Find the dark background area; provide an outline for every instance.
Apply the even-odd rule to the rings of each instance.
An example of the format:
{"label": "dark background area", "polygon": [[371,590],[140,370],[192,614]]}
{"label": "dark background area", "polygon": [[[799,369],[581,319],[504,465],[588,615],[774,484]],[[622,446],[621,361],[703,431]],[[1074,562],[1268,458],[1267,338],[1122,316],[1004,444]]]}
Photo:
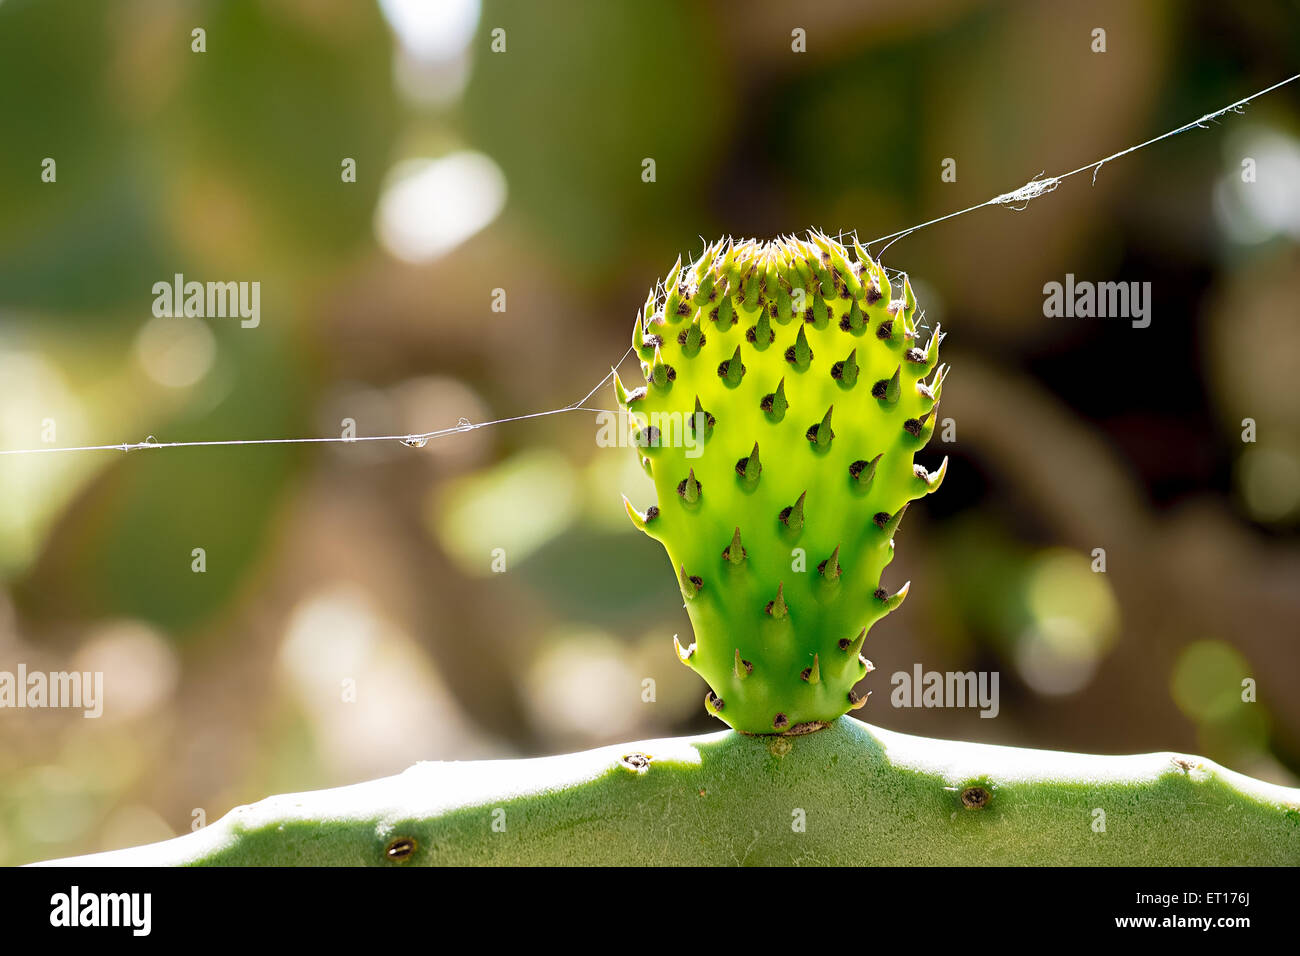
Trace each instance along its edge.
{"label": "dark background area", "polygon": [[[1300,64],[1300,6],[1294,3],[1034,2],[556,2],[5,0],[0,1],[0,450],[129,442],[322,436],[404,434],[558,408],[582,397],[628,348],[633,315],[673,260],[721,234],[767,237],[813,227],[879,237],[1109,155],[1279,81]],[[619,492],[644,505],[651,491],[630,450],[597,447],[595,414],[578,411],[437,438],[418,450],[395,442],[0,455],[0,670],[102,670],[107,702],[98,721],[69,710],[0,710],[0,862],[14,863],[165,838],[266,794],[336,785],[399,771],[416,760],[543,754],[636,738],[722,729],[703,709],[704,684],[674,660],[671,637],[690,629],[664,553],[627,523]],[[1295,784],[1300,770],[1300,543],[1300,324],[1300,82],[1221,119],[1067,181],[1022,209],[987,208],[898,240],[883,261],[908,272],[953,368],[942,397],[956,440],[934,439],[918,461],[952,460],[942,491],[910,510],[890,579],[913,581],[907,604],[872,630],[869,720],[897,731],[1090,753],[1188,750],[1265,779]],[[890,674],[924,669],[998,671],[1001,713],[890,707]],[[180,273],[196,281],[260,281],[259,327],[224,318],[154,318],[152,285]],[[1076,279],[1152,283],[1152,323],[1044,316],[1043,285]],[[613,408],[609,387],[589,404]]]}

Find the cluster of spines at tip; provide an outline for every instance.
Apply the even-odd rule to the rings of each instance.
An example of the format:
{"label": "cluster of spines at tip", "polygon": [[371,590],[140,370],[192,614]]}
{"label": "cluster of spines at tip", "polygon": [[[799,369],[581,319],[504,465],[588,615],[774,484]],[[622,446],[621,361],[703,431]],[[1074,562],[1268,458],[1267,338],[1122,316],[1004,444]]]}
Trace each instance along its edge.
{"label": "cluster of spines at tip", "polygon": [[[649,394],[649,388],[667,388],[676,378],[676,370],[663,359],[661,330],[669,323],[694,315],[692,324],[678,333],[678,340],[688,355],[705,341],[699,319],[706,304],[714,321],[738,314],[727,306],[737,293],[748,307],[767,304],[746,336],[751,343],[772,338],[768,315],[786,323],[795,317],[790,309],[791,271],[799,276],[801,287],[815,295],[784,358],[797,371],[807,371],[814,358],[802,324],[816,322],[823,296],[837,295],[853,301],[840,323],[845,330],[865,329],[868,320],[857,305],[860,297],[870,305],[882,300],[881,285],[890,286],[885,272],[855,240],[857,261],[850,263],[842,244],[814,230],[808,241],[786,236],[770,242],[721,240],[707,247],[694,265],[684,270],[680,257],[661,286],[652,291],[634,325],[634,347],[642,358],[647,385],[628,391],[615,370],[613,377],[618,401],[629,408]],[[924,350],[909,344],[917,336],[911,321],[916,306],[909,280],[904,278],[902,299],[891,300],[887,317],[876,326],[877,338],[908,344],[892,376],[872,383],[870,392],[884,410],[896,406],[901,396],[902,362],[924,367],[931,378],[920,377],[914,385],[926,408],[919,417],[906,419],[901,426],[919,448],[931,438],[947,367],[937,362],[943,332],[937,326]],[[773,424],[782,421],[790,408],[783,376],[774,391],[761,397],[758,410]],[[832,403],[818,421],[809,423],[804,435],[815,450],[828,450],[834,438]],[[829,374],[845,389],[854,388],[858,382],[857,346],[830,366]],[[758,483],[762,469],[760,442],[756,441],[750,453],[736,461],[736,472],[747,485]],[[858,491],[866,492],[873,480],[880,457],[852,461],[847,469]],[[733,354],[718,365],[718,376],[729,386],[738,386],[746,371],[738,343]],[[696,395],[687,426],[694,432],[701,424],[710,433],[718,421]],[[915,468],[922,494],[936,491],[946,473],[947,458],[934,474]],[[678,483],[678,495],[692,505],[702,490],[692,471]],[[658,446],[659,431],[650,424],[637,432],[636,442],[649,451]],[[655,508],[639,513],[628,504],[629,515],[641,529],[658,514]],[[881,528],[896,527],[907,505],[894,515],[874,516]]]}
{"label": "cluster of spines at tip", "polygon": [[[652,290],[634,324],[633,346],[640,356],[647,386],[628,391],[615,371],[614,378],[618,400],[629,407],[648,396],[650,388],[667,389],[676,379],[676,369],[664,359],[662,348],[667,326],[693,314],[691,325],[678,331],[677,339],[688,359],[708,340],[700,325],[703,307],[711,304],[710,319],[717,323],[739,314],[729,304],[736,293],[748,307],[766,305],[745,338],[759,349],[776,340],[769,317],[785,324],[795,317],[791,309],[792,273],[798,277],[798,287],[814,295],[790,345],[784,351],[785,360],[795,372],[807,372],[815,358],[803,325],[829,315],[823,296],[839,295],[853,301],[840,323],[845,332],[865,331],[868,319],[859,306],[859,297],[871,304],[882,299],[881,285],[890,286],[886,272],[855,242],[858,259],[850,264],[844,246],[816,231],[807,241],[788,236],[769,242],[722,240],[707,247],[693,266],[684,269],[680,257],[660,288]],[[901,299],[890,301],[887,317],[876,325],[876,337],[906,347],[892,377],[873,382],[870,391],[884,409],[896,406],[901,394],[901,371],[903,362],[934,371],[930,379],[920,378],[914,386],[928,408],[918,418],[907,419],[902,426],[920,447],[931,436],[946,368],[936,363],[943,330],[935,328],[925,349],[912,345],[917,333],[912,320],[917,305],[909,281],[905,275]],[[858,380],[857,346],[852,346],[845,356],[834,360],[828,372],[845,390],[856,387]],[[718,363],[717,376],[728,388],[738,387],[747,371],[739,343],[731,355]],[[773,423],[782,420],[788,409],[783,378],[775,391],[762,397],[759,408]],[[808,426],[807,437],[818,448],[827,448],[834,435],[829,423],[833,405],[819,421]],[[695,395],[695,411],[705,415],[710,431],[717,421]],[[639,436],[644,445],[653,447],[656,437],[651,429]]]}
{"label": "cluster of spines at tip", "polygon": [[[618,400],[629,408],[654,390],[671,388],[677,372],[664,358],[663,346],[669,327],[689,317],[693,320],[675,335],[684,357],[692,359],[707,340],[707,321],[724,330],[738,323],[741,314],[731,299],[734,295],[750,310],[760,307],[753,324],[745,330],[745,340],[759,352],[777,343],[773,321],[783,325],[800,318],[794,338],[781,354],[793,373],[807,373],[816,359],[804,327],[824,328],[834,313],[826,304],[832,296],[851,300],[839,323],[840,330],[862,336],[871,331],[872,321],[859,302],[871,307],[886,297],[881,288],[891,289],[886,272],[855,242],[858,260],[850,263],[843,245],[817,232],[807,241],[787,237],[768,243],[721,241],[708,247],[694,264],[683,269],[680,258],[660,287],[652,291],[634,325],[634,347],[642,361],[647,386],[628,391],[614,374]],[[903,364],[923,367],[926,373],[914,383],[923,405],[919,417],[907,419],[901,426],[919,448],[930,438],[947,368],[937,362],[943,334],[937,327],[924,350],[913,344],[917,337],[912,318],[917,307],[909,281],[904,277],[902,298],[888,302],[886,317],[875,322],[876,338],[904,349],[892,377],[871,383],[870,392],[884,410],[896,406],[900,399]],[[846,353],[831,360],[829,374],[842,389],[854,389],[859,383],[858,345],[851,343]],[[783,376],[773,391],[760,398],[758,411],[772,423],[781,422],[790,410]],[[834,438],[833,403],[804,433],[814,450],[828,450]],[[739,344],[717,367],[717,376],[727,388],[739,387],[747,371]],[[763,472],[758,441],[734,466],[743,484],[756,485]],[[869,490],[882,455],[850,463],[848,473],[858,491]],[[933,474],[915,464],[918,495],[936,491],[946,474],[947,458]],[[807,492],[777,515],[783,525],[797,533],[802,527]],[[696,503],[704,492],[692,469],[677,485],[677,493],[688,506]],[[842,574],[838,545],[818,566],[818,575],[833,584]],[[732,565],[744,564],[746,556],[739,526],[721,554]],[[910,581],[892,595],[880,588],[873,595],[885,614],[899,606],[908,593]],[[895,514],[875,513],[873,523],[891,538],[908,506],[905,502]],[[790,614],[781,582],[763,612],[780,620]],[[704,580],[679,567],[681,590],[689,602],[704,588]],[[710,433],[718,421],[695,395],[691,429],[702,423]],[[624,499],[633,522],[644,531],[657,518],[657,507],[640,514]],[[872,667],[859,652],[867,630],[863,628],[856,641],[840,640],[840,650],[851,651],[869,671]],[[821,660],[818,655],[798,676],[807,683],[821,680]],[[738,647],[733,675],[740,681],[752,674],[753,663],[741,659]],[[685,652],[674,638],[680,660],[693,666],[694,644]],[[792,308],[796,286],[805,291],[802,313]],[[719,713],[726,703],[710,691],[708,708]],[[638,438],[653,449],[657,436],[649,427]],[[867,701],[848,691],[849,709],[856,709]],[[648,455],[642,462],[651,469]]]}

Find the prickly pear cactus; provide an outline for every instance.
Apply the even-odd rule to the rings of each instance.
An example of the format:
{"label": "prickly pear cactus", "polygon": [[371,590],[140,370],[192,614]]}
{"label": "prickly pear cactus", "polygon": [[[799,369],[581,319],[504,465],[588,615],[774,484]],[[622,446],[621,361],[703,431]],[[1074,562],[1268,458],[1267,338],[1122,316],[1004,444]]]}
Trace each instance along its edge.
{"label": "prickly pear cactus", "polygon": [[919,342],[915,299],[906,277],[896,300],[886,273],[855,241],[853,257],[838,241],[814,232],[806,239],[714,243],[692,265],[675,264],[662,286],[652,291],[632,331],[646,385],[630,390],[615,376],[617,396],[631,419],[636,450],[656,487],[658,502],[641,513],[624,498],[634,524],[666,547],[679,581],[696,637],[688,648],[675,641],[679,658],[709,683],[705,709],[741,732],[806,733],[866,703],[853,688],[873,667],[861,653],[869,627],[904,601],[909,584],[890,590],[881,575],[893,557],[895,536],[909,502],[938,488],[948,460],[931,473],[912,459],[932,434],[945,370],[938,362],[939,328]]}

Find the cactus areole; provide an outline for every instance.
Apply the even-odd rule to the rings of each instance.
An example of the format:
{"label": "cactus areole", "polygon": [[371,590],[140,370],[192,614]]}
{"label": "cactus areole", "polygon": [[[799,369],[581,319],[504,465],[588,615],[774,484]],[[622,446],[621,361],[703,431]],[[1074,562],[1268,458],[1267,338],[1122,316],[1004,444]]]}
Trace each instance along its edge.
{"label": "cactus areole", "polygon": [[885,269],[854,242],[853,250],[824,235],[812,232],[807,239],[714,242],[690,266],[678,261],[635,319],[633,339],[646,384],[631,391],[615,376],[618,400],[629,414],[636,452],[653,478],[658,501],[643,512],[624,499],[634,524],[665,547],[677,576],[696,637],[687,648],[674,638],[678,657],[710,685],[704,707],[736,730],[754,734],[807,733],[866,703],[867,695],[854,688],[873,668],[861,651],[870,626],[902,603],[909,584],[892,587],[881,579],[894,554],[896,534],[908,503],[939,488],[948,461],[931,473],[913,459],[931,436],[946,369],[937,362],[942,335],[937,327],[920,342],[916,301],[906,276],[896,299]]}

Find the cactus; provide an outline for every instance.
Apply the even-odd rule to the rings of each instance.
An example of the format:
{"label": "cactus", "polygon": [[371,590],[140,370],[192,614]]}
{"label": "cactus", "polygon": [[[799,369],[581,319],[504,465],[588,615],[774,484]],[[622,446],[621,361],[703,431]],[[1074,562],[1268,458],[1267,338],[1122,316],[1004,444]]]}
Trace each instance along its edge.
{"label": "cactus", "polygon": [[[1300,863],[1300,790],[1256,781],[1198,757],[1167,752],[1132,756],[1095,756],[926,739],[876,728],[846,716],[807,737],[753,737],[724,731],[702,736],[640,741],[564,756],[510,760],[421,763],[396,776],[336,789],[278,796],[235,809],[203,829],[161,843],[58,861],[75,866],[267,865],[398,866],[451,865],[959,865],[1217,865],[1294,866]],[[803,833],[791,830],[794,807],[809,821]],[[1099,810],[1106,814],[1105,830],[1095,827]]]}
{"label": "cactus", "polygon": [[910,586],[885,587],[881,576],[894,554],[894,538],[908,503],[939,488],[948,460],[931,473],[913,459],[932,434],[946,368],[937,363],[942,334],[937,327],[921,342],[916,301],[906,276],[896,299],[887,272],[856,243],[852,253],[836,240],[814,231],[805,239],[713,242],[690,266],[678,260],[660,287],[652,291],[634,324],[633,340],[646,384],[630,391],[615,374],[616,394],[633,427],[636,451],[654,480],[658,501],[643,512],[624,499],[634,525],[664,546],[678,577],[696,639],[685,649],[675,640],[678,658],[707,681],[706,710],[742,732],[796,734],[815,730],[868,700],[853,689],[873,668],[861,651],[871,625],[902,603]]}
{"label": "cactus", "polygon": [[[997,864],[1296,865],[1300,860],[1300,790],[1255,781],[1200,758],[1178,754],[1092,756],[932,740],[877,729],[844,715],[864,702],[853,687],[872,667],[860,654],[869,626],[901,603],[909,587],[880,587],[906,504],[939,487],[947,463],[928,473],[912,459],[931,434],[945,369],[938,365],[939,329],[919,345],[917,306],[906,278],[896,300],[883,269],[855,244],[854,262],[840,243],[814,233],[805,241],[716,243],[685,270],[679,262],[639,315],[632,334],[647,383],[631,392],[615,377],[617,396],[634,421],[643,462],[655,481],[659,501],[641,513],[627,504],[634,523],[668,550],[697,638],[677,655],[711,685],[705,706],[741,733],[648,741],[543,759],[420,764],[397,776],[333,790],[277,796],[237,809],[203,830],[156,844],[50,863],[75,865],[776,864]],[[790,826],[792,811],[817,824],[797,833]]]}

